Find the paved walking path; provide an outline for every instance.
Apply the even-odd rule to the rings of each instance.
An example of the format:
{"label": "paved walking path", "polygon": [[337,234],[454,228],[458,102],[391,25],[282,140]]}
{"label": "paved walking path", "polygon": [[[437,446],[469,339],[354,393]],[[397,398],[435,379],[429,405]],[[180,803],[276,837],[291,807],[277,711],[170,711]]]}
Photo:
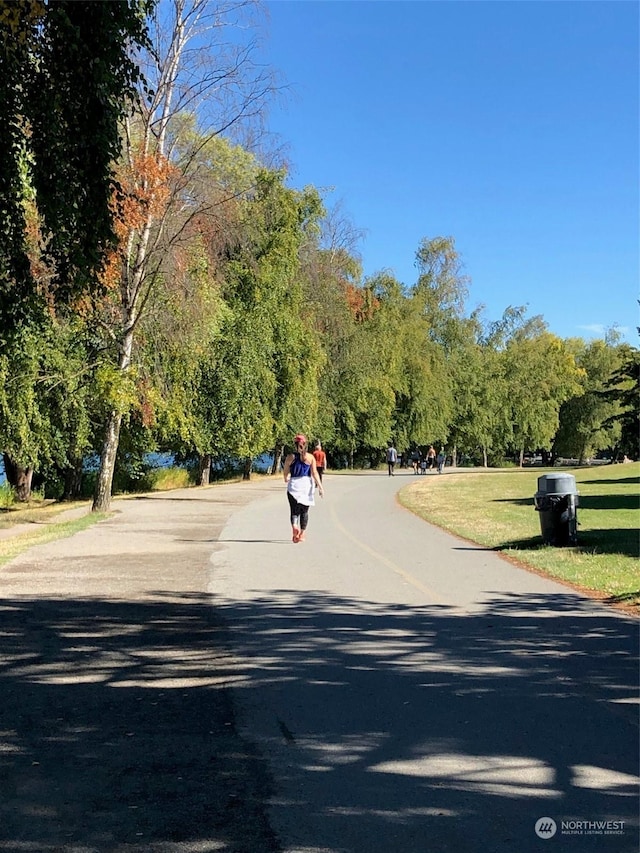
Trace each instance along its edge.
{"label": "paved walking path", "polygon": [[[553,844],[575,852],[637,850],[637,622],[432,527],[399,507],[394,493],[412,478],[370,474],[326,477],[327,498],[312,509],[307,543],[291,544],[283,485],[279,478],[114,501],[115,517],[68,539],[35,548],[0,569],[0,851],[87,853],[222,851],[233,853],[477,853],[526,852]],[[574,821],[617,822],[619,834],[586,834]],[[533,831],[541,816],[557,821],[556,837],[547,841]],[[561,825],[574,820],[573,835]]]}
{"label": "paved walking path", "polygon": [[[286,853],[514,853],[532,853],[551,841],[535,835],[536,821],[547,816],[557,821],[556,847],[577,853],[637,852],[638,736],[638,622],[539,575],[518,568],[495,553],[450,536],[403,509],[395,500],[396,490],[413,476],[326,476],[326,498],[311,509],[308,540],[300,546],[289,543],[284,495],[277,492],[234,514],[222,533],[209,588],[228,623],[237,663],[241,731],[257,743],[275,779],[269,819]],[[605,822],[601,834],[563,831],[561,821]]]}

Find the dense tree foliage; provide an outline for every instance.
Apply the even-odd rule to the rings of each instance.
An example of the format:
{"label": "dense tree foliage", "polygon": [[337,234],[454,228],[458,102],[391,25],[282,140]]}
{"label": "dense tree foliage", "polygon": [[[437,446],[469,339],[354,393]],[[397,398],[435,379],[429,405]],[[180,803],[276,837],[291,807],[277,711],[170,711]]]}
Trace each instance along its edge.
{"label": "dense tree foliage", "polygon": [[640,352],[637,348],[621,347],[622,355],[622,363],[613,373],[606,383],[606,389],[601,393],[607,401],[617,405],[618,411],[610,416],[604,423],[605,428],[616,424],[620,429],[620,436],[618,441],[617,450],[632,459],[638,459],[640,455]]}
{"label": "dense tree foliage", "polygon": [[[196,0],[98,3],[23,0],[0,4],[0,104],[7,119],[0,127],[3,226],[0,244],[0,440],[7,476],[22,500],[28,499],[34,475],[55,495],[77,496],[86,459],[100,458],[94,508],[108,507],[115,470],[155,450],[192,460],[200,483],[207,483],[212,463],[230,457],[244,464],[247,477],[254,458],[271,451],[277,460],[297,430],[322,439],[332,465],[377,464],[390,440],[404,453],[433,444],[484,465],[523,460],[526,453],[541,449],[582,460],[602,450],[638,457],[638,350],[610,337],[603,341],[561,340],[519,307],[507,306],[501,319],[488,323],[465,306],[471,284],[452,236],[426,236],[416,249],[416,281],[402,284],[387,270],[363,279],[357,245],[362,234],[336,209],[327,211],[316,188],[293,189],[286,170],[272,167],[230,133],[259,117],[272,78],[250,60],[251,46],[223,36],[253,4]],[[145,49],[147,23],[154,50]],[[204,113],[195,107],[210,94]]]}
{"label": "dense tree foliage", "polygon": [[586,343],[580,340],[566,342],[574,350],[577,365],[582,371],[578,392],[567,399],[560,408],[559,426],[554,439],[552,450],[554,455],[575,458],[582,462],[603,447],[616,447],[620,438],[620,425],[616,419],[621,410],[618,401],[603,394],[607,385],[621,368],[623,356],[620,348],[603,340]]}
{"label": "dense tree foliage", "polygon": [[318,371],[321,361],[321,351],[304,308],[299,276],[299,250],[306,233],[322,210],[316,191],[296,192],[285,187],[282,173],[263,170],[256,177],[255,190],[243,205],[239,240],[226,247],[227,259],[223,268],[223,289],[226,309],[219,342],[208,359],[206,396],[215,443],[209,452],[225,452],[249,459],[271,448],[295,429],[310,429],[317,418],[318,392]]}
{"label": "dense tree foliage", "polygon": [[10,2],[0,2],[0,111],[3,117],[0,132],[0,196],[3,201],[3,226],[0,239],[0,315],[4,326],[20,321],[29,311],[36,295],[25,244],[24,204],[31,187],[34,191],[46,238],[46,252],[55,263],[49,294],[60,308],[67,307],[70,296],[96,285],[106,249],[114,239],[111,200],[115,189],[114,166],[120,151],[120,124],[142,75],[131,50],[146,43],[145,12],[151,10],[153,3],[124,0],[106,3],[60,0],[21,0]]}

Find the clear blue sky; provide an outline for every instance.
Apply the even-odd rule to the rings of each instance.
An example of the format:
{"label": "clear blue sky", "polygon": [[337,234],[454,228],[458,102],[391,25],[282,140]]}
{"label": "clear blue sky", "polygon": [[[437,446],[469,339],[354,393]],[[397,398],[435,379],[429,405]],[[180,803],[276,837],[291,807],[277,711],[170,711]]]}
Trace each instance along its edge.
{"label": "clear blue sky", "polygon": [[339,200],[356,227],[367,231],[360,248],[366,275],[387,268],[407,285],[416,281],[415,253],[423,237],[453,235],[471,281],[468,311],[483,304],[487,320],[497,320],[508,305],[527,305],[529,315],[542,314],[552,331],[562,337],[600,338],[607,327],[619,326],[627,340],[638,346],[639,246],[639,8],[636,2],[531,1],[408,2],[272,0],[264,59],[279,70],[292,91],[285,103],[271,110],[268,128],[282,139],[291,165],[290,185],[334,189],[325,195],[329,206]]}

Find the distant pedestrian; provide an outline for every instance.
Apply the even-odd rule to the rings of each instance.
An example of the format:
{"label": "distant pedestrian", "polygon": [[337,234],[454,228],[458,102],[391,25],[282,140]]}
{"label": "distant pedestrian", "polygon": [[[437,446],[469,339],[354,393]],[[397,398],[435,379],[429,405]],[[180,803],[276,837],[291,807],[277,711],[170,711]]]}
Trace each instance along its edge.
{"label": "distant pedestrian", "polygon": [[425,476],[427,469],[427,459],[428,458],[424,457],[420,460],[420,473]]}
{"label": "distant pedestrian", "polygon": [[314,492],[316,487],[323,498],[323,487],[317,471],[316,462],[312,454],[308,452],[306,435],[298,434],[294,438],[295,452],[287,456],[283,470],[284,481],[287,485],[287,496],[290,508],[290,516],[292,531],[292,541],[296,543],[304,541],[308,522],[308,515],[309,507],[314,505]]}
{"label": "distant pedestrian", "polygon": [[316,467],[321,483],[323,479],[323,474],[327,467],[326,455],[323,449],[320,441],[316,441],[313,456],[316,462]]}
{"label": "distant pedestrian", "polygon": [[426,456],[427,460],[427,466],[429,470],[435,467],[436,463],[436,452],[434,446],[430,445],[427,452]]}
{"label": "distant pedestrian", "polygon": [[446,457],[445,453],[444,448],[440,448],[437,458],[437,469],[439,474],[442,473],[445,465]]}
{"label": "distant pedestrian", "polygon": [[388,476],[394,476],[395,474],[394,470],[398,457],[397,451],[393,444],[394,443],[390,443],[387,449],[386,453],[386,457],[388,468]]}
{"label": "distant pedestrian", "polygon": [[420,451],[416,448],[411,455],[411,461],[414,474],[418,474],[419,472],[421,457]]}

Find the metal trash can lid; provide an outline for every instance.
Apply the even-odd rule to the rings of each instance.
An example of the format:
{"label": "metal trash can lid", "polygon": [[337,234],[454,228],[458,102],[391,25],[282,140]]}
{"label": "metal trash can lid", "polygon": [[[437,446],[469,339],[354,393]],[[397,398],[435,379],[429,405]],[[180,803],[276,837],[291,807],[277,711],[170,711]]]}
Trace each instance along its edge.
{"label": "metal trash can lid", "polygon": [[570,494],[577,495],[576,481],[574,475],[567,473],[552,473],[543,475],[538,478],[538,491],[536,496],[566,494]]}

